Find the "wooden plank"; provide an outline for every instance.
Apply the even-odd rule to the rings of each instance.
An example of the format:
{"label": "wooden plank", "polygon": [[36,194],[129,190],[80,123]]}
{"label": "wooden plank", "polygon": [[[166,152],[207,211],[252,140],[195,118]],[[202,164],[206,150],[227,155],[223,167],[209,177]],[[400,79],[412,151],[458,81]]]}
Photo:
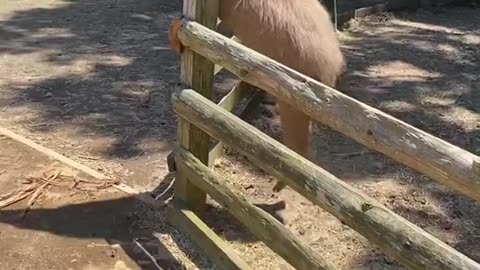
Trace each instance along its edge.
{"label": "wooden plank", "polygon": [[216,75],[221,71],[223,70],[223,67],[219,65],[215,65],[214,70],[214,75]]}
{"label": "wooden plank", "polygon": [[219,269],[232,270],[248,270],[252,269],[233,251],[227,243],[226,243],[209,228],[193,211],[189,210],[183,202],[176,200],[174,203],[174,207],[168,209],[168,221],[174,226],[187,236],[197,245],[198,249],[205,253]]}
{"label": "wooden plank", "polygon": [[369,15],[378,14],[383,12],[388,11],[388,3],[379,3],[381,4],[376,4],[371,6],[363,7],[351,10],[341,13],[337,14],[337,26],[345,23],[349,21],[350,19],[355,18],[361,18],[365,17]]}
{"label": "wooden plank", "polygon": [[232,111],[238,103],[246,97],[250,96],[254,93],[254,89],[249,85],[245,82],[239,81],[239,82],[235,84],[231,90],[218,102],[218,105],[224,109],[228,111]]}
{"label": "wooden plank", "polygon": [[293,151],[281,143],[269,137],[252,126],[191,90],[183,90],[174,92],[172,99],[174,111],[215,138],[222,141],[235,150],[245,155],[255,164],[287,184],[314,203],[333,215],[377,245],[387,254],[391,256],[407,267],[414,269],[453,269],[457,270],[480,269],[480,265],[466,256],[439,240],[374,200]]}
{"label": "wooden plank", "polygon": [[[223,67],[219,65],[215,65],[214,70],[214,75],[216,75],[221,71],[223,70]],[[230,39],[240,43],[240,40],[234,36],[233,35]]]}
{"label": "wooden plank", "polygon": [[259,239],[289,263],[296,269],[302,270],[323,269],[335,269],[335,267],[327,262],[325,258],[316,253],[312,248],[305,244],[278,221],[269,214],[258,208],[248,203],[245,198],[232,192],[219,177],[190,153],[181,147],[178,147],[173,151],[176,164],[194,183],[205,191],[214,199],[221,204],[235,217],[240,221]]}
{"label": "wooden plank", "polygon": [[409,10],[407,9],[413,10],[418,9],[421,5],[418,0],[392,0],[388,1],[384,1],[383,3],[376,3],[371,5],[349,10],[345,11],[341,13],[337,13],[337,26],[343,24],[347,22],[353,18],[361,18],[369,15],[378,14],[384,12],[402,10]]}
{"label": "wooden plank", "polygon": [[[258,101],[259,96],[257,91],[255,91],[253,87],[244,82],[240,81],[230,90],[228,94],[223,97],[219,102],[218,105],[228,111],[232,111],[237,104],[246,97],[248,100],[246,106],[239,113],[240,116],[247,112],[256,101]],[[224,155],[224,145],[222,142],[218,142],[213,146],[209,152],[209,161],[208,163],[209,167],[214,166],[215,162]]]}
{"label": "wooden plank", "polygon": [[368,147],[392,158],[476,200],[480,202],[480,157],[438,138],[344,94],[295,71],[271,59],[228,39],[193,22],[184,21],[179,34],[180,41],[187,46],[224,67],[244,81],[266,91],[284,101],[301,110],[316,120]]}
{"label": "wooden plank", "polygon": [[[255,90],[249,85],[241,81],[235,85],[230,92],[220,100],[218,104],[223,108],[228,111],[232,111],[237,104],[243,99],[246,98],[247,100],[246,105],[239,113],[240,116],[244,115],[259,103],[261,98],[261,93]],[[208,166],[212,167],[216,161],[223,156],[224,152],[224,144],[221,142],[217,142],[214,146],[210,148],[209,153]],[[167,157],[167,161],[168,167],[170,172],[176,171],[175,165],[170,152]]]}
{"label": "wooden plank", "polygon": [[[214,69],[214,64],[210,61],[202,56],[186,48],[181,57],[181,82],[186,85],[197,91],[203,96],[207,98],[211,98],[213,93]],[[179,143],[188,149],[205,164],[208,164],[208,156],[209,150],[208,145],[209,139],[208,135],[195,127],[190,125],[179,118],[177,134]],[[194,0],[184,0],[183,13],[184,17],[198,22],[208,28],[215,29],[217,24],[218,14],[218,0],[204,0],[200,1]],[[183,176],[182,172],[177,172],[175,188],[175,198],[181,199],[194,211],[199,215],[202,216],[205,210],[206,194],[192,184]]]}
{"label": "wooden plank", "polygon": [[[226,28],[220,19],[217,19],[217,32],[238,42],[240,41],[236,38],[237,37],[231,35],[230,30]],[[215,65],[214,71],[214,75],[218,74],[223,68],[223,67],[219,65]]]}
{"label": "wooden plank", "polygon": [[225,147],[224,143],[222,142],[217,142],[211,149],[209,152],[209,156],[208,167],[213,167],[218,159],[220,159],[225,153],[224,147]]}

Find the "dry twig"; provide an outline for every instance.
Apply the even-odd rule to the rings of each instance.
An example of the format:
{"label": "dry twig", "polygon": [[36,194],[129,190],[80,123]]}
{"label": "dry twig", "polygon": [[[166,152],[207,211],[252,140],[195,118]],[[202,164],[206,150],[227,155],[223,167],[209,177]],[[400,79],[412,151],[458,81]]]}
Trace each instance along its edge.
{"label": "dry twig", "polygon": [[49,185],[49,183],[45,183],[41,185],[37,187],[37,188],[31,197],[26,206],[23,215],[24,218],[29,210],[40,196],[45,188]]}
{"label": "dry twig", "polygon": [[136,240],[138,239],[133,239],[134,242],[151,261],[155,266],[158,270],[163,270],[163,269],[157,262],[156,258],[145,248]]}
{"label": "dry twig", "polygon": [[100,181],[93,181],[85,179],[78,179],[76,176],[62,175],[62,169],[54,169],[43,172],[40,177],[33,176],[20,180],[20,184],[27,185],[17,190],[1,195],[0,196],[0,209],[21,201],[32,195],[25,208],[23,216],[29,211],[48,186],[54,186],[83,191],[97,191],[101,189],[106,189],[117,184],[118,181],[104,179]]}
{"label": "dry twig", "polygon": [[17,202],[21,201],[31,195],[34,191],[37,185],[38,184],[33,184],[31,185],[26,187],[22,189],[9,193],[10,196],[6,196],[4,195],[0,196],[1,197],[3,202],[0,202],[0,209],[4,208]]}

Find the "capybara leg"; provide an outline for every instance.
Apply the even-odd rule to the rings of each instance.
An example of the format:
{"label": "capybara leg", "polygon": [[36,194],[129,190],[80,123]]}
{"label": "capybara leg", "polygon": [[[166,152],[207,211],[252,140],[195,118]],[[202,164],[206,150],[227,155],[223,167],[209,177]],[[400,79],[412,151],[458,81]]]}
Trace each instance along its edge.
{"label": "capybara leg", "polygon": [[[311,124],[310,117],[304,113],[294,108],[288,104],[282,101],[278,100],[278,110],[280,117],[281,126],[283,133],[283,140],[284,144],[292,150],[301,155],[305,158],[310,159],[309,148],[310,128]],[[274,191],[277,192],[281,191],[285,186],[285,183],[278,181],[274,188]]]}

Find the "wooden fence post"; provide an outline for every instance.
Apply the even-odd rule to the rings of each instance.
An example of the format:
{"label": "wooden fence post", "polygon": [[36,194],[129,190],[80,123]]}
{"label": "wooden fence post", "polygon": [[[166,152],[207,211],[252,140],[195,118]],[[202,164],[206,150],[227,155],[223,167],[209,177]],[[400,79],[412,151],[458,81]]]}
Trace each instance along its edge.
{"label": "wooden fence post", "polygon": [[[213,91],[214,71],[214,64],[209,60],[185,47],[181,60],[181,82],[190,87],[206,98],[211,99]],[[204,163],[208,165],[209,141],[209,136],[205,133],[181,119],[179,119],[178,128],[178,142],[184,147],[190,151],[200,160]],[[215,29],[217,24],[218,12],[218,0],[184,0],[183,15],[187,18],[195,21],[211,29]],[[180,199],[193,211],[201,217],[205,210],[206,195],[202,190],[191,184],[181,171],[178,171],[176,177],[175,195],[176,199]]]}

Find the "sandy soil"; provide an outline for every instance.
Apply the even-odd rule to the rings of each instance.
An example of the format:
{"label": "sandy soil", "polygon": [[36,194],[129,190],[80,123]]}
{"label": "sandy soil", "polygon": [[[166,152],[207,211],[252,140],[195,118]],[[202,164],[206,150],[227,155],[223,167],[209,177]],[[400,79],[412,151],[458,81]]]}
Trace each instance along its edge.
{"label": "sandy soil", "polygon": [[[132,200],[126,197],[124,193],[112,188],[86,191],[84,185],[77,188],[62,187],[55,185],[48,185],[39,190],[42,191],[28,212],[24,210],[34,194],[27,198],[15,204],[3,208],[0,214],[0,240],[2,264],[2,269],[138,269],[137,263],[126,253],[128,245],[120,239],[127,239],[131,234],[128,230],[128,221],[125,214],[117,214],[123,209],[128,209],[127,203]],[[5,137],[0,137],[0,146],[2,150],[0,157],[0,195],[0,204],[8,198],[7,194],[16,190],[23,190],[32,184],[28,179],[41,182],[46,181],[56,184],[69,186],[70,176],[74,176],[78,179],[102,183],[53,160],[29,147]],[[59,177],[47,179],[52,176],[59,172]],[[97,217],[92,219],[91,215]]]}
{"label": "sandy soil", "polygon": [[[169,105],[169,96],[177,86],[179,74],[178,59],[168,50],[166,31],[171,19],[181,10],[179,1],[152,1],[114,0],[100,1],[18,0],[0,4],[0,124],[99,171],[121,179],[139,190],[160,192],[172,179],[166,169],[165,159],[175,139],[176,118]],[[422,11],[415,13],[377,16],[350,23],[350,27],[341,34],[349,66],[340,90],[422,129],[480,155],[479,75],[478,69],[480,37],[478,9],[454,9],[437,13]],[[9,259],[9,269],[38,264],[44,257],[37,250],[61,249],[69,246],[82,258],[91,257],[92,263],[99,262],[116,243],[122,243],[118,257],[98,267],[113,269],[114,260],[121,260],[134,269],[155,269],[154,265],[136,248],[135,237],[151,249],[159,264],[168,269],[209,269],[213,267],[185,237],[165,223],[164,211],[155,211],[129,198],[108,197],[112,194],[101,194],[101,202],[83,197],[78,208],[75,199],[65,199],[62,206],[50,211],[48,203],[33,208],[29,215],[38,218],[30,222],[16,223],[2,210],[0,217],[1,226],[13,230],[29,230],[22,242],[2,237],[2,245],[25,252],[16,257],[0,251],[0,259]],[[383,203],[396,212],[476,260],[480,261],[478,238],[480,227],[479,205],[380,155],[369,151],[322,126],[318,126],[312,146],[316,148],[318,164]],[[265,204],[274,209],[284,200],[288,207],[279,212],[289,228],[342,269],[403,269],[366,240],[289,189],[277,194],[270,192],[275,181],[234,153],[230,153],[215,168],[233,188],[254,203]],[[213,202],[207,222],[234,247],[256,269],[289,269],[288,265],[268,250]],[[263,105],[248,121],[275,138],[280,138],[277,115],[271,107]],[[87,260],[78,265],[70,256],[54,256],[49,262],[49,269],[86,269]],[[93,238],[104,239],[109,246],[86,248]],[[46,241],[33,241],[36,234],[51,237]],[[72,226],[54,226],[63,220],[71,220]],[[30,249],[23,249],[30,239]],[[217,86],[222,87],[228,83],[219,82]],[[12,188],[1,186],[2,192]]]}

